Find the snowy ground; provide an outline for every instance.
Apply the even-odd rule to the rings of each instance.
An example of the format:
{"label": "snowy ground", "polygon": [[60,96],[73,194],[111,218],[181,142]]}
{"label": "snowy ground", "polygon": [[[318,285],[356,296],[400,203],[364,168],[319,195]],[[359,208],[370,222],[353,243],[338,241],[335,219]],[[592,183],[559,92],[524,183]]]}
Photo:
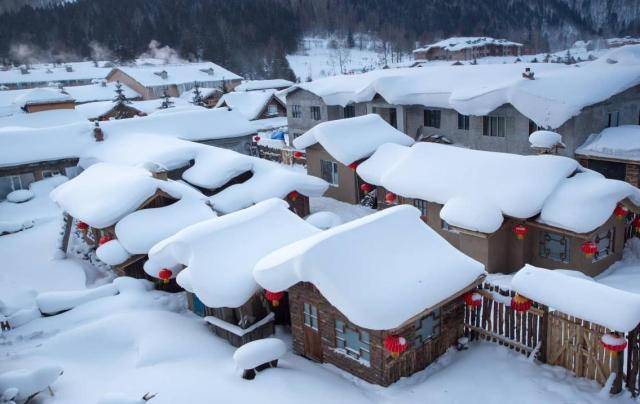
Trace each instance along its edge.
{"label": "snowy ground", "polygon": [[[368,384],[330,365],[320,365],[288,352],[277,367],[261,373],[252,381],[242,380],[232,358],[234,348],[208,331],[204,321],[187,311],[184,295],[129,287],[118,294],[87,302],[65,313],[49,317],[42,317],[0,335],[0,373],[14,369],[53,365],[61,366],[65,372],[53,386],[55,397],[45,393],[32,403],[45,404],[81,403],[94,404],[109,393],[120,392],[137,399],[147,392],[159,394],[150,403],[202,403],[215,402],[242,403],[256,401],[287,403],[417,403],[465,403],[469,401],[487,403],[634,403],[627,394],[611,399],[593,382],[577,379],[563,369],[532,363],[523,356],[489,343],[474,343],[469,350],[460,352],[452,350],[426,370],[386,388]],[[0,237],[0,255],[3,265],[0,271],[0,298],[18,304],[32,305],[35,292],[55,290],[79,290],[99,284],[88,277],[86,264],[71,258],[64,260],[53,260],[59,229],[59,213],[50,207],[48,215],[46,210],[31,210],[48,219],[36,221],[34,228]],[[351,220],[373,212],[369,209],[339,202],[329,198],[311,198],[312,212],[327,210],[336,213],[344,220]],[[621,268],[640,267],[640,261],[635,254]],[[277,335],[290,345],[287,330],[279,329]],[[608,277],[611,281],[620,269],[616,269]]]}

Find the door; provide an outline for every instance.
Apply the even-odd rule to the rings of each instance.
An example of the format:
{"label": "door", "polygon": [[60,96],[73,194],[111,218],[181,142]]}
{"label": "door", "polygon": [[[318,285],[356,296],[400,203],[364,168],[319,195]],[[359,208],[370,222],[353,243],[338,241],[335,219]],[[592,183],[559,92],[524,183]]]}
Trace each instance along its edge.
{"label": "door", "polygon": [[304,338],[304,355],[310,359],[320,362],[323,360],[322,353],[321,336],[320,338],[319,327],[318,311],[316,306],[309,303],[304,303],[303,310],[304,324],[303,328]]}

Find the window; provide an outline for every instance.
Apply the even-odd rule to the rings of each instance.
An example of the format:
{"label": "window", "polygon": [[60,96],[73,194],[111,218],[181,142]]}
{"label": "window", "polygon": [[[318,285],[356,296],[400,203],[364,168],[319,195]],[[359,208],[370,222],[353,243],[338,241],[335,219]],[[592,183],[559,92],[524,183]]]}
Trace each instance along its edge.
{"label": "window", "polygon": [[441,118],[441,111],[439,110],[435,110],[425,109],[424,112],[424,126],[438,128],[440,128]]}
{"label": "window", "polygon": [[597,246],[597,251],[594,255],[593,260],[594,262],[605,258],[614,252],[615,229],[613,228],[596,235],[594,241]]}
{"label": "window", "polygon": [[10,176],[11,187],[13,191],[24,189],[23,187],[22,180],[20,176]]}
{"label": "window", "polygon": [[292,105],[291,108],[291,112],[292,118],[301,118],[302,114],[300,105]]}
{"label": "window", "polygon": [[273,104],[269,104],[267,108],[267,115],[270,116],[274,116],[278,114],[278,110],[277,105]]}
{"label": "window", "polygon": [[505,137],[506,133],[506,117],[498,116],[484,116],[483,119],[483,135],[493,137]]}
{"label": "window", "polygon": [[342,321],[336,319],[335,323],[336,339],[336,347],[345,351],[348,356],[364,361],[368,363],[370,360],[370,341],[368,332],[349,327]]}
{"label": "window", "polygon": [[54,176],[60,175],[62,173],[58,170],[43,170],[42,173],[43,178],[50,178]]}
{"label": "window", "polygon": [[619,126],[619,111],[612,111],[608,113],[607,122],[607,127],[615,127]]}
{"label": "window", "polygon": [[413,202],[413,206],[419,209],[421,213],[421,217],[425,218],[427,217],[428,207],[428,202],[420,199],[414,199]]}
{"label": "window", "polygon": [[344,107],[343,114],[344,118],[350,118],[355,117],[355,106],[353,105],[346,105],[348,106]]}
{"label": "window", "polygon": [[321,118],[321,111],[319,106],[314,106],[310,107],[311,116],[313,120],[320,120]]}
{"label": "window", "polygon": [[529,120],[529,134],[531,134],[536,131],[543,129],[544,129],[543,127],[536,124],[533,120]]}
{"label": "window", "polygon": [[463,115],[458,113],[458,129],[461,130],[469,130],[469,116],[467,115]]}
{"label": "window", "polygon": [[440,309],[436,309],[421,319],[416,321],[414,325],[415,329],[414,346],[419,346],[432,339],[437,337],[440,333],[441,329],[440,314]]}
{"label": "window", "polygon": [[333,162],[334,161],[321,160],[321,178],[328,182],[330,184],[334,186],[338,186],[338,168],[337,163]]}
{"label": "window", "polygon": [[570,262],[569,240],[564,236],[559,234],[547,232],[543,232],[542,235],[539,246],[539,255],[544,258],[547,258],[552,260],[566,263]]}
{"label": "window", "polygon": [[316,331],[318,330],[318,316],[317,307],[308,303],[304,303],[303,315],[304,319],[304,325]]}

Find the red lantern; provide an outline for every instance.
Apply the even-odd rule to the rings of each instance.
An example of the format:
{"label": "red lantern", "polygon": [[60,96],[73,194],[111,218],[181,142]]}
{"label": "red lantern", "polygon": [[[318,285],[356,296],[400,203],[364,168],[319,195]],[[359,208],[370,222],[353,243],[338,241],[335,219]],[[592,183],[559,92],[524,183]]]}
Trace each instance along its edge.
{"label": "red lantern", "polygon": [[347,168],[351,168],[350,169],[355,171],[357,168],[359,164],[357,162],[353,162],[347,166],[349,167]]}
{"label": "red lantern", "polygon": [[584,242],[581,246],[581,250],[585,255],[586,258],[591,259],[598,250],[597,246],[594,242],[590,241],[586,241],[588,242]]}
{"label": "red lantern", "polygon": [[627,208],[622,205],[618,204],[616,208],[614,210],[614,215],[615,215],[617,219],[621,220],[625,218],[628,215],[629,211]]}
{"label": "red lantern", "polygon": [[464,295],[464,300],[466,305],[475,308],[475,307],[479,307],[482,303],[482,297],[479,293],[475,292],[469,292]]}
{"label": "red lantern", "polygon": [[266,290],[265,291],[265,298],[270,301],[273,306],[274,307],[278,307],[279,305],[280,300],[284,297],[284,292],[273,292]]}
{"label": "red lantern", "polygon": [[604,348],[614,353],[618,353],[624,351],[627,346],[627,342],[625,338],[611,333],[607,333],[602,336],[600,341]]}
{"label": "red lantern", "polygon": [[295,202],[299,196],[299,193],[297,191],[293,191],[288,194],[288,198],[292,201]]}
{"label": "red lantern", "polygon": [[395,335],[388,335],[384,341],[384,345],[386,349],[391,355],[394,358],[398,358],[400,354],[407,350],[408,346],[407,340],[403,337]]}
{"label": "red lantern", "polygon": [[368,194],[373,188],[372,184],[364,183],[360,185],[360,188],[363,193]]}
{"label": "red lantern", "polygon": [[106,234],[101,237],[100,237],[99,241],[99,245],[102,245],[114,239],[113,238],[111,235],[107,234]]}
{"label": "red lantern", "polygon": [[295,151],[293,154],[294,158],[298,159],[302,158],[303,154],[303,153],[299,151]]}
{"label": "red lantern", "polygon": [[527,233],[528,233],[529,229],[528,227],[522,224],[518,224],[513,227],[512,230],[518,240],[523,240]]}
{"label": "red lantern", "polygon": [[253,138],[254,142],[258,143],[256,142],[259,142],[261,140],[260,136],[256,136]]}
{"label": "red lantern", "polygon": [[516,294],[511,300],[511,304],[510,305],[512,309],[518,312],[525,312],[529,310],[532,306],[532,301],[520,295]]}
{"label": "red lantern", "polygon": [[397,195],[391,192],[387,192],[385,196],[385,199],[386,203],[391,204],[392,204],[396,203],[397,199]]}
{"label": "red lantern", "polygon": [[164,268],[159,272],[158,276],[163,282],[165,284],[169,283],[170,280],[172,276],[172,271],[166,268]]}
{"label": "red lantern", "polygon": [[83,232],[85,232],[87,231],[89,227],[87,223],[81,221],[77,223],[76,226],[77,229]]}

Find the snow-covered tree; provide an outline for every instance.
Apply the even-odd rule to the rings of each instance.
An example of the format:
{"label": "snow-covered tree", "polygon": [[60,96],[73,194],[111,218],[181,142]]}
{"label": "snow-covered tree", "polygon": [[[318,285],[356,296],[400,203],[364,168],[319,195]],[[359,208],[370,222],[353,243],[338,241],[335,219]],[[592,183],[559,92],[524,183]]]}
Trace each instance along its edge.
{"label": "snow-covered tree", "polygon": [[112,100],[116,103],[121,104],[129,104],[130,102],[124,93],[124,88],[123,90],[122,85],[118,80],[116,83],[116,90],[115,88],[116,97]]}
{"label": "snow-covered tree", "polygon": [[191,100],[192,104],[200,106],[204,106],[205,104],[204,100],[200,91],[200,88],[197,82],[195,83],[194,84],[194,89],[192,101]]}

